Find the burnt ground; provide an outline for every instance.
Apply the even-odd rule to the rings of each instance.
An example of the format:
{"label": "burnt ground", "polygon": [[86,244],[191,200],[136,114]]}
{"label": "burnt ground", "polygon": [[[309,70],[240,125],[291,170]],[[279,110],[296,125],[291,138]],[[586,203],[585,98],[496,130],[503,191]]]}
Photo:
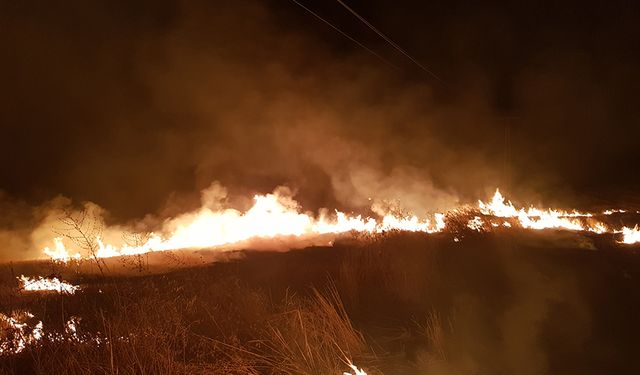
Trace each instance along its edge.
{"label": "burnt ground", "polygon": [[[118,331],[120,336],[132,334],[120,350],[137,352],[141,346],[168,344],[163,359],[173,355],[171,367],[160,369],[148,366],[140,354],[131,366],[124,355],[112,357],[113,349],[77,349],[84,344],[46,344],[3,359],[3,369],[9,373],[46,372],[68,368],[70,373],[90,372],[119,373],[333,373],[339,364],[309,362],[292,351],[285,354],[268,343],[275,329],[286,333],[294,328],[277,318],[290,311],[310,311],[315,291],[336,291],[347,318],[365,342],[357,349],[344,338],[336,339],[337,346],[348,347],[349,355],[370,374],[475,374],[640,373],[640,291],[640,252],[638,247],[618,245],[613,238],[548,231],[536,233],[512,231],[503,233],[425,234],[399,233],[336,242],[333,247],[315,247],[286,252],[248,251],[237,252],[223,261],[198,266],[177,264],[153,273],[143,266],[118,276],[90,274],[69,266],[12,264],[11,273],[43,272],[46,267],[85,288],[74,296],[32,294],[16,291],[10,272],[3,272],[3,311],[27,309],[52,329],[60,328],[66,316],[80,316],[83,333]],[[73,364],[56,358],[68,352],[53,348],[68,345],[84,356]],[[330,350],[307,336],[320,337],[318,332],[305,325],[304,342],[320,351]],[[164,334],[161,339],[140,331],[142,326]],[[325,319],[311,313],[310,325]],[[272,362],[255,359],[256,355],[273,357]],[[282,365],[287,360],[301,365],[293,368]],[[287,336],[289,342],[296,342],[297,336]]]}

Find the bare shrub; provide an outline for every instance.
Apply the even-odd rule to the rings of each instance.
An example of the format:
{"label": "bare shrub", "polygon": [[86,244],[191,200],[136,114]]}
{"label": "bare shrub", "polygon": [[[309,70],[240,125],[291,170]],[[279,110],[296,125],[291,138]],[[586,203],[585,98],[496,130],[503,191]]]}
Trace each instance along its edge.
{"label": "bare shrub", "polygon": [[[133,247],[140,247],[149,241],[151,236],[151,232],[144,231],[146,232],[127,232],[123,233],[122,237],[124,241],[128,246]],[[128,257],[123,257],[122,260],[125,263],[129,262],[133,264],[137,271],[141,273],[149,270],[148,257],[148,253],[143,254],[138,254]]]}
{"label": "bare shrub", "polygon": [[86,207],[81,212],[77,213],[69,211],[65,212],[64,216],[59,219],[61,226],[54,229],[54,232],[65,238],[69,239],[74,245],[83,250],[94,260],[101,274],[104,276],[104,271],[107,270],[107,266],[103,259],[98,257],[98,251],[100,247],[99,243],[99,239],[104,229],[104,224],[100,216],[96,214]]}

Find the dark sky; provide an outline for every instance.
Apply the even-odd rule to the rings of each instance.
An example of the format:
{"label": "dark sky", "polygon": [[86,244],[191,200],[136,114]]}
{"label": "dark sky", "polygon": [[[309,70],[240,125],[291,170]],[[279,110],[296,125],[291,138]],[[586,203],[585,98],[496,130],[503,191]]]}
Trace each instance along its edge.
{"label": "dark sky", "polygon": [[640,189],[639,164],[640,117],[638,113],[640,18],[633,2],[564,2],[347,1],[353,8],[441,78],[445,83],[435,80],[363,25],[336,2],[299,0],[396,66],[391,67],[340,35],[289,0],[215,2],[211,1],[0,1],[0,83],[0,190],[11,199],[37,205],[60,193],[77,201],[91,200],[110,210],[119,219],[138,217],[177,204],[188,210],[200,190],[216,179],[237,193],[266,192],[283,183],[298,191],[298,199],[309,206],[361,207],[371,195],[392,196],[438,207],[446,197],[477,198],[498,186],[546,201],[579,201],[585,197],[631,196]]}

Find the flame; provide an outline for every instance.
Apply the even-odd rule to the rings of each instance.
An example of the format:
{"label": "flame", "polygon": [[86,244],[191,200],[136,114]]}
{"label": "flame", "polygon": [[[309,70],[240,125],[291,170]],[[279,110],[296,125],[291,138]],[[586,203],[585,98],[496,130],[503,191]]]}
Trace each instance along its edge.
{"label": "flame", "polygon": [[634,228],[623,227],[622,231],[623,237],[622,243],[628,244],[632,244],[640,242],[640,229],[637,224]]}
{"label": "flame", "polygon": [[[354,216],[335,210],[335,216],[323,211],[317,219],[309,213],[302,213],[296,201],[276,193],[254,196],[254,205],[244,213],[234,209],[212,210],[206,206],[194,212],[183,215],[165,222],[164,228],[168,234],[164,236],[157,233],[151,233],[147,241],[139,246],[124,245],[120,246],[104,242],[101,237],[96,238],[97,247],[92,255],[98,258],[106,258],[127,255],[143,254],[148,252],[184,249],[213,248],[225,245],[239,243],[256,238],[295,237],[299,238],[330,234],[339,234],[353,231],[374,233],[392,230],[415,231],[431,233],[442,231],[445,226],[443,214],[435,214],[432,220],[411,215],[404,216],[395,214],[387,214],[378,220],[368,217]],[[65,245],[62,238],[54,238],[55,249],[45,248],[43,253],[55,260],[65,262],[81,258],[80,254],[69,249]]]}
{"label": "flame", "polygon": [[[388,213],[378,218],[355,216],[336,210],[331,214],[326,210],[321,211],[317,217],[307,212],[303,212],[296,201],[277,192],[254,196],[251,208],[244,212],[229,208],[216,210],[206,207],[166,221],[160,233],[151,233],[145,242],[136,246],[107,243],[100,237],[96,238],[96,248],[90,256],[98,258],[105,258],[169,250],[211,248],[242,243],[255,238],[311,238],[315,236],[354,232],[377,233],[394,230],[434,233],[445,231],[445,213],[436,213],[429,217]],[[517,208],[497,190],[489,202],[478,201],[478,210],[485,218],[476,216],[466,224],[471,230],[482,231],[493,228],[510,228],[515,225],[525,229],[538,230],[550,228],[574,231],[587,231],[599,234],[606,233],[622,233],[624,243],[631,244],[640,242],[637,228],[613,229],[603,222],[596,220],[594,213],[535,208]],[[65,262],[82,259],[81,253],[67,248],[62,238],[53,238],[54,248],[45,247],[43,252],[54,260]],[[603,211],[602,215],[627,212],[619,209]]]}
{"label": "flame", "polygon": [[602,212],[604,213],[602,214],[606,215],[610,215],[618,213],[625,213],[628,211],[621,209],[608,209]]}
{"label": "flame", "polygon": [[[469,228],[476,231],[482,231],[484,222],[483,221],[479,216],[475,216],[474,218],[468,221],[467,226]],[[492,223],[492,226],[496,227],[499,224]]]}
{"label": "flame", "polygon": [[594,215],[590,213],[584,213],[576,211],[569,212],[560,210],[548,209],[545,210],[533,207],[516,209],[510,201],[506,201],[498,189],[490,202],[486,203],[479,200],[478,205],[481,212],[486,215],[504,218],[516,218],[523,228],[537,230],[550,228],[571,230],[576,231],[589,231],[597,233],[604,233],[608,231],[606,225],[601,222],[595,222],[592,224],[584,223],[584,218],[592,218]]}
{"label": "flame", "polygon": [[80,253],[76,253],[72,255],[69,252],[66,248],[61,237],[57,237],[53,239],[54,243],[54,248],[52,251],[48,246],[43,249],[44,254],[45,254],[51,258],[60,261],[67,262],[72,259],[80,260],[82,257]]}
{"label": "flame", "polygon": [[82,319],[72,315],[66,322],[64,326],[64,332],[45,332],[43,321],[35,319],[35,317],[30,311],[15,311],[10,315],[6,315],[0,312],[0,357],[5,356],[19,354],[29,347],[35,346],[44,342],[62,342],[66,341],[87,342],[91,342],[99,345],[106,340],[99,335],[94,336],[92,335],[80,335],[78,332],[79,321]]}
{"label": "flame", "polygon": [[367,374],[364,370],[359,368],[349,361],[348,362],[347,364],[349,368],[350,367],[353,372],[354,373],[348,372],[343,372],[343,375],[367,375]]}
{"label": "flame", "polygon": [[50,278],[46,278],[42,277],[32,278],[22,275],[17,279],[22,283],[22,288],[26,291],[54,291],[63,294],[73,294],[81,288],[68,283],[61,280],[56,277]]}
{"label": "flame", "polygon": [[17,354],[21,352],[29,346],[39,342],[43,336],[43,325],[42,321],[38,321],[35,325],[31,325],[27,322],[35,316],[30,312],[14,312],[11,316],[0,313],[0,341],[0,355]]}

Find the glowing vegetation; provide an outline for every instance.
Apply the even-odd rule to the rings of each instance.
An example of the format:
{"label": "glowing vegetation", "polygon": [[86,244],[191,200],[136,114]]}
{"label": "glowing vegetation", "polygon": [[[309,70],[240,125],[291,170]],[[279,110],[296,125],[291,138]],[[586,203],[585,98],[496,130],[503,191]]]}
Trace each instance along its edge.
{"label": "glowing vegetation", "polygon": [[[380,233],[393,230],[430,233],[446,231],[445,219],[457,210],[423,217],[392,212],[376,218],[348,214],[337,210],[332,214],[323,210],[316,216],[302,210],[292,198],[277,192],[255,196],[253,206],[244,212],[233,209],[215,209],[205,206],[197,210],[166,221],[161,233],[150,233],[141,241],[119,245],[105,242],[99,233],[94,236],[84,236],[80,249],[68,247],[63,237],[52,238],[53,246],[45,248],[43,252],[52,259],[65,262],[82,259],[81,250],[89,251],[83,257],[104,258],[153,252],[184,249],[212,248],[242,243],[254,239],[304,239],[350,232],[369,233]],[[640,231],[636,228],[613,228],[596,218],[597,214],[535,207],[517,208],[497,190],[489,202],[478,201],[477,212],[483,216],[476,215],[466,224],[469,229],[480,231],[518,227],[531,230],[552,229],[593,232],[599,234],[607,233],[622,234],[622,243],[629,244],[640,242]],[[606,210],[601,214],[606,216],[626,212],[623,210]]]}
{"label": "glowing vegetation", "polygon": [[60,293],[73,294],[81,288],[65,282],[56,277],[46,278],[41,276],[37,277],[29,277],[21,275],[18,279],[22,286],[23,290],[31,292],[47,292],[47,291]]}

